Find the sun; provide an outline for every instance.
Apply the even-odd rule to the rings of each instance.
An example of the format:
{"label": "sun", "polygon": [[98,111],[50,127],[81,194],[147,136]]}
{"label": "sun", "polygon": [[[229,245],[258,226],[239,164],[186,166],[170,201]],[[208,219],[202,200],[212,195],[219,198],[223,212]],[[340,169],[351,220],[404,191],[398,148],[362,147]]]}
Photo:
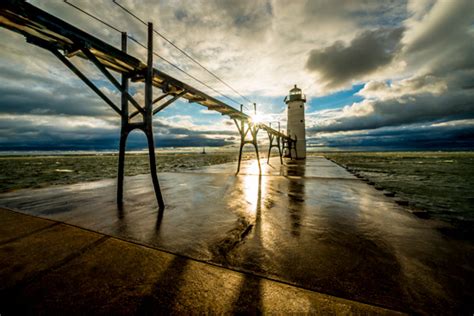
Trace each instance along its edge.
{"label": "sun", "polygon": [[264,116],[260,114],[257,113],[250,116],[252,123],[259,124],[263,123],[264,121]]}

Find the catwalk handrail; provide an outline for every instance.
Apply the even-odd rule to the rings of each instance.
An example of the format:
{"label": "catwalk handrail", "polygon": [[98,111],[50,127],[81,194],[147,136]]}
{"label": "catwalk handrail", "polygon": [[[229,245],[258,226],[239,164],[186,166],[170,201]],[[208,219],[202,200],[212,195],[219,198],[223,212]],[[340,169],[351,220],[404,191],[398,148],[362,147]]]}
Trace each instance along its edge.
{"label": "catwalk handrail", "polygon": [[[0,25],[25,36],[28,42],[44,48],[51,47],[62,50],[66,57],[76,56],[91,60],[90,56],[84,53],[84,48],[91,53],[105,68],[128,76],[133,81],[144,81],[144,74],[147,69],[147,65],[138,59],[130,55],[62,20],[22,0],[2,0],[0,4]],[[153,72],[152,85],[159,88],[164,92],[174,96],[178,95],[192,103],[197,103],[219,113],[248,123],[252,123],[252,117],[221,101],[155,68]],[[253,124],[276,136],[293,141],[290,137],[262,123],[253,123]]]}

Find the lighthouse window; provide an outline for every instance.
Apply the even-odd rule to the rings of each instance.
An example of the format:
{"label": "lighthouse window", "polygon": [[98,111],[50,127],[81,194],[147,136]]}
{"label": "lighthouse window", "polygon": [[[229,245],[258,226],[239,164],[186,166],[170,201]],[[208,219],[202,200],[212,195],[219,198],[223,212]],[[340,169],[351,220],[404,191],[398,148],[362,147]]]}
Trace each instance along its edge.
{"label": "lighthouse window", "polygon": [[300,120],[300,122],[303,122],[303,120]]}
{"label": "lighthouse window", "polygon": [[302,108],[302,105],[300,105],[300,108]]}

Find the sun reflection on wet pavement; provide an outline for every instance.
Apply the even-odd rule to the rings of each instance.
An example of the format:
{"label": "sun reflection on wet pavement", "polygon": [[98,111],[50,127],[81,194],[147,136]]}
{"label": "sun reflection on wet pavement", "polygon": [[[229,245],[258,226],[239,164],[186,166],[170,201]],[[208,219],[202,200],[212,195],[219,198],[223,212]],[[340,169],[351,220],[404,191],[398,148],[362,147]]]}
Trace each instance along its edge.
{"label": "sun reflection on wet pavement", "polygon": [[[248,204],[247,211],[255,216],[258,207],[259,207],[261,196],[265,196],[266,192],[266,181],[262,181],[262,176],[248,175],[241,175],[242,181],[242,188],[244,197]],[[258,162],[256,161],[250,165],[249,169],[250,169],[249,173],[258,172]]]}

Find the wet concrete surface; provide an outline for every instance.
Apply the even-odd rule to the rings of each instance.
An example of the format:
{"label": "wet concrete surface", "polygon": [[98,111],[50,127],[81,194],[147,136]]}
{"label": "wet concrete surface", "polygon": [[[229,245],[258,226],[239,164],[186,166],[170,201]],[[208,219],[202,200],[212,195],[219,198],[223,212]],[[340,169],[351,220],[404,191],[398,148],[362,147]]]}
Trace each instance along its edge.
{"label": "wet concrete surface", "polygon": [[[282,167],[277,159],[272,159],[267,166],[262,158],[263,176],[259,176],[256,161],[243,162],[240,175],[235,175],[236,164],[212,166],[184,173],[164,173],[159,175],[167,208],[162,213],[157,210],[150,178],[146,175],[125,178],[125,201],[123,209],[117,209],[115,201],[115,179],[35,190],[26,190],[0,195],[0,205],[18,210],[25,213],[64,222],[221,266],[285,282],[315,291],[397,310],[427,314],[472,312],[474,246],[468,242],[448,239],[436,229],[445,224],[419,219],[369,185],[357,179],[344,169],[321,157],[311,157],[304,161],[286,161]],[[249,282],[248,288],[255,288],[254,280]]]}
{"label": "wet concrete surface", "polygon": [[[65,224],[32,217],[0,208],[0,222],[7,219],[12,227],[22,230],[23,222],[36,222],[41,225],[47,222],[48,228],[40,230],[29,227],[27,234],[0,245],[0,280],[5,281],[0,288],[0,315],[145,315],[222,314],[299,313],[325,315],[341,314],[372,315],[397,315],[396,312],[303,289],[286,284],[212,265],[82,229]],[[0,228],[0,237],[8,237],[10,231]]]}

